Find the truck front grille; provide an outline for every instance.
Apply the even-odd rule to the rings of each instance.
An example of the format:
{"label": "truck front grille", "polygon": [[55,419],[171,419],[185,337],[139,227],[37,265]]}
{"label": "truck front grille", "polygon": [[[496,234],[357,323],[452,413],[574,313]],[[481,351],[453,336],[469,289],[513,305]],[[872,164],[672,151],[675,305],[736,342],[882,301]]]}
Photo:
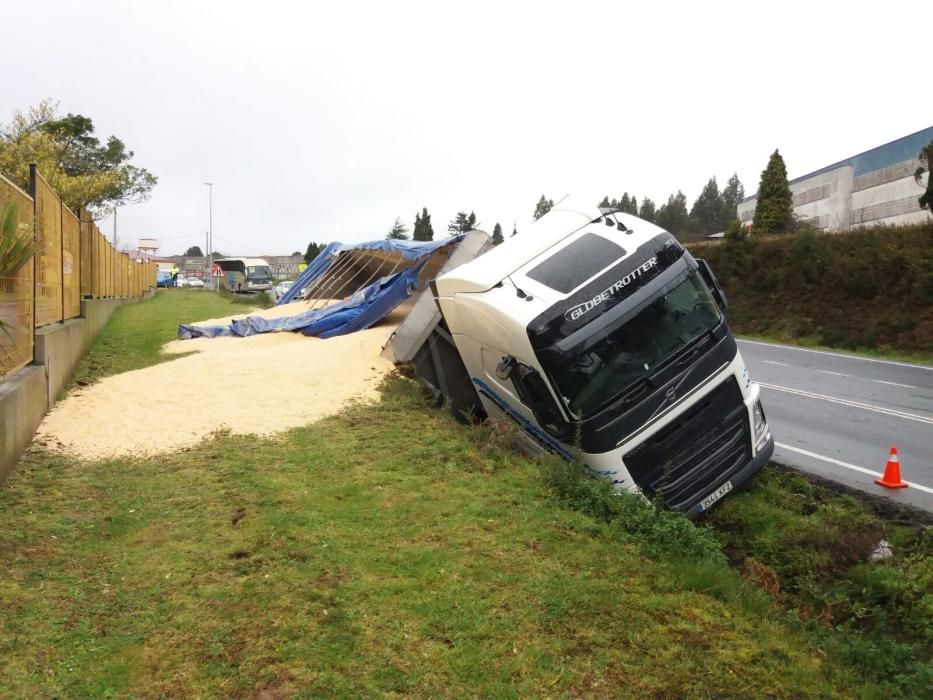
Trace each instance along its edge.
{"label": "truck front grille", "polygon": [[638,486],[651,498],[659,497],[672,509],[687,509],[704,497],[742,468],[752,457],[747,413],[737,382],[733,377],[705,397],[686,412],[625,456],[624,461]]}

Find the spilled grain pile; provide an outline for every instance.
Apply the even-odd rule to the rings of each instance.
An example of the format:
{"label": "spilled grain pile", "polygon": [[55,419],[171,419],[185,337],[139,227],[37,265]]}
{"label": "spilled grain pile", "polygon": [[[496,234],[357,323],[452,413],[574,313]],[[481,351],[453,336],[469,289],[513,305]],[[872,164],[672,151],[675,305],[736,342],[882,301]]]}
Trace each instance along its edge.
{"label": "spilled grain pile", "polygon": [[[69,396],[54,406],[37,433],[40,441],[60,447],[80,457],[91,459],[131,455],[149,455],[189,447],[214,432],[226,429],[235,433],[267,435],[306,424],[338,412],[350,402],[375,400],[380,379],[392,366],[378,354],[401,317],[398,312],[369,330],[323,340],[292,333],[272,333],[241,338],[231,337],[174,341],[162,348],[167,353],[195,352],[165,363],[108,377]],[[282,306],[263,313],[282,315]]]}

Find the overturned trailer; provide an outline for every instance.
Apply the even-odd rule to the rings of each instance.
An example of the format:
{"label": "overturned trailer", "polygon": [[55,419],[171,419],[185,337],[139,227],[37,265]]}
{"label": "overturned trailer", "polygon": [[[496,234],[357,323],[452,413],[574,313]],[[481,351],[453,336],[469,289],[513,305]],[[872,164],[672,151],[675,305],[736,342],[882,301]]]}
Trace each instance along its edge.
{"label": "overturned trailer", "polygon": [[419,378],[459,415],[488,415],[515,422],[530,449],[549,451],[569,459],[580,453],[587,472],[610,480],[619,489],[639,491],[695,517],[750,478],[769,460],[774,444],[759,397],[759,386],[752,382],[725,319],[726,299],[707,264],[694,258],[669,233],[639,218],[564,201],[522,234],[477,257],[464,249],[462,265],[455,254],[390,340],[385,351],[392,360],[412,363]]}
{"label": "overturned trailer", "polygon": [[436,276],[461,241],[462,235],[438,241],[423,242],[401,241],[377,241],[346,245],[331,242],[314,260],[276,305],[285,307],[298,300],[305,301],[302,305],[295,304],[295,313],[272,318],[256,315],[234,320],[223,325],[180,324],[177,336],[182,339],[202,337],[241,336],[280,331],[288,331],[326,338],[365,329],[379,321],[409,299],[413,293],[425,289],[428,282]]}

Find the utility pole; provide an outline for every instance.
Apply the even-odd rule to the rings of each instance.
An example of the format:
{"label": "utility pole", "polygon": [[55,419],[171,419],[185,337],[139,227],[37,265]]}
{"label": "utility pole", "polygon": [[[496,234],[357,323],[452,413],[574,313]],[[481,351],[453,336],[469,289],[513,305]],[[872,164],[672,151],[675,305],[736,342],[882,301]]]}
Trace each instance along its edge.
{"label": "utility pole", "polygon": [[209,232],[205,232],[205,261],[207,265],[207,275],[206,284],[209,288],[211,282],[212,276],[212,271],[211,266],[209,262],[206,262],[209,260],[208,256],[210,251],[209,242]]}
{"label": "utility pole", "polygon": [[206,251],[208,263],[208,274],[209,280],[208,287],[213,290],[212,257],[212,192],[213,182],[206,182],[204,183],[209,189],[209,226],[207,244],[208,250]]}

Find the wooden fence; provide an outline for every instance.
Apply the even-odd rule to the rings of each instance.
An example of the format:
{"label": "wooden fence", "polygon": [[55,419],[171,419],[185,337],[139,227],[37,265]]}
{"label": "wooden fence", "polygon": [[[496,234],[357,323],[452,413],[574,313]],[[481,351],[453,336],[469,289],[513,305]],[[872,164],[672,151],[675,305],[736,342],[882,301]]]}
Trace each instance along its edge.
{"label": "wooden fence", "polygon": [[35,328],[79,317],[82,298],[140,297],[156,286],[156,265],[151,262],[139,262],[129,254],[115,250],[86,211],[72,212],[33,167],[30,174],[30,191],[28,195],[0,174],[0,216],[11,209],[15,212],[15,238],[25,237],[37,240],[37,251],[31,260],[16,268],[0,254],[0,379],[33,360]]}

